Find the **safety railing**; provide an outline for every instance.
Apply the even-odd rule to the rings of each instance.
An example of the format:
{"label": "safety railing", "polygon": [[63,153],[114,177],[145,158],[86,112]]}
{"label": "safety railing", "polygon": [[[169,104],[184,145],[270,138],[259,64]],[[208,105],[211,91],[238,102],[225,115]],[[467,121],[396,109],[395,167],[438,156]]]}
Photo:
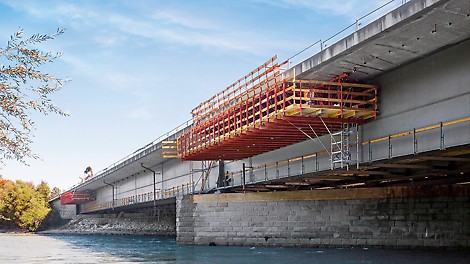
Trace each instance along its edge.
{"label": "safety railing", "polygon": [[196,123],[207,120],[221,111],[236,104],[245,99],[248,94],[258,89],[268,81],[274,77],[272,76],[278,76],[282,69],[280,68],[288,62],[285,62],[280,64],[276,63],[277,55],[276,55],[249,73],[210,98],[192,110],[193,119],[193,123]]}
{"label": "safety railing", "polygon": [[175,196],[182,195],[191,194],[193,189],[193,183],[186,183],[179,185],[163,190],[156,190],[154,194],[154,192],[147,192],[135,195],[128,196],[115,199],[111,199],[110,201],[99,203],[97,202],[93,203],[81,204],[81,213],[89,213],[104,210],[112,210],[127,206],[140,204],[153,202],[154,201],[167,199],[177,197]]}
{"label": "safety railing", "polygon": [[365,26],[371,22],[379,16],[383,15],[393,10],[402,5],[406,4],[410,0],[391,0],[362,16],[354,20],[354,22],[327,38],[323,39],[319,39],[300,51],[288,58],[287,61],[289,61],[289,65],[297,64],[317,53],[322,51],[329,46],[334,43]]}
{"label": "safety railing", "polygon": [[160,143],[165,140],[171,138],[169,137],[175,136],[180,131],[184,132],[185,128],[192,126],[192,120],[188,120],[169,131],[158,137],[154,140],[146,145],[127,155],[126,156],[94,174],[95,176],[86,181],[72,186],[69,190],[73,190],[78,187],[96,180],[105,176],[131,163],[147,155],[156,150],[160,147]]}
{"label": "safety railing", "polygon": [[[428,126],[417,128],[387,136],[369,140],[361,143],[363,150],[366,154],[362,162],[370,162],[392,158],[410,154],[418,154],[422,152],[446,148],[445,140],[446,128],[458,125],[465,125],[470,123],[470,117],[445,122],[441,122]],[[225,186],[218,187],[241,187],[247,184],[291,177],[309,173],[324,171],[330,169],[328,151],[325,150],[314,153],[252,167],[246,167],[245,171],[241,170],[229,172],[226,175]],[[154,192],[147,192],[139,194],[127,196],[101,203],[93,202],[81,205],[81,213],[89,213],[104,210],[116,209],[127,206],[138,204],[149,203],[154,201]],[[155,191],[155,201],[175,197],[179,195],[194,194],[194,183],[179,184],[166,189]],[[439,131],[432,135],[435,141],[434,147],[420,150],[417,148],[420,144],[419,135],[432,131]],[[393,149],[394,140],[408,139],[408,150],[401,153],[393,153],[387,150]],[[380,156],[374,154],[376,150],[384,149],[384,146],[374,146],[378,144],[383,144],[387,144],[385,147],[387,154]],[[430,137],[424,137],[423,142],[430,144]],[[275,188],[287,188],[287,186],[275,186]],[[300,184],[298,181],[291,184]]]}
{"label": "safety railing", "polygon": [[[378,138],[362,142],[363,151],[366,155],[362,162],[372,162],[412,154],[418,154],[427,151],[442,149],[446,149],[445,138],[445,128],[456,125],[470,123],[470,117],[468,117],[446,122],[440,122],[436,124]],[[321,161],[329,161],[329,150],[323,150],[315,153],[252,167],[246,167],[245,171],[241,170],[228,172],[225,187],[240,187],[247,184],[285,178],[310,173],[325,171],[330,169],[329,163]],[[420,150],[418,147],[421,142],[417,135],[434,130],[439,132],[433,135],[435,141],[432,147]],[[394,140],[405,139],[408,138],[408,143],[406,148],[400,153],[393,153]],[[422,143],[431,144],[430,137],[422,138]],[[377,151],[385,149],[384,155],[374,155]],[[377,146],[379,144],[387,144],[385,145]]]}

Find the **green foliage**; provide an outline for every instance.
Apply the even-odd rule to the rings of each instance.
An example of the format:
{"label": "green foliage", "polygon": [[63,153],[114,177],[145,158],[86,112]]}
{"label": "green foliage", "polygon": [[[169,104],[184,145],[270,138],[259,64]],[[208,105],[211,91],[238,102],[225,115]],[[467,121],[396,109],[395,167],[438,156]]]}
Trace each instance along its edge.
{"label": "green foliage", "polygon": [[53,113],[64,115],[68,115],[52,103],[49,97],[51,94],[61,89],[65,81],[40,71],[41,68],[57,59],[62,54],[53,54],[36,49],[31,47],[44,42],[53,39],[65,31],[60,29],[56,33],[49,35],[34,35],[27,39],[23,39],[23,30],[21,29],[11,36],[10,40],[5,48],[0,48],[0,154],[0,162],[3,159],[15,159],[24,163],[26,157],[37,158],[32,152],[30,148],[32,141],[30,135],[34,122],[28,117],[32,111],[37,111],[44,114]]}
{"label": "green foliage", "polygon": [[61,192],[61,191],[58,187],[54,187],[51,192],[51,196],[50,197],[51,199],[59,196]]}
{"label": "green foliage", "polygon": [[49,186],[46,182],[42,181],[41,182],[36,188],[36,191],[44,201],[48,201],[50,199],[51,191],[51,190]]}
{"label": "green foliage", "polygon": [[18,180],[15,182],[7,180],[3,180],[0,176],[0,221],[15,223],[18,227],[26,229],[30,231],[35,231],[40,225],[43,220],[51,210],[48,203],[50,195],[50,187],[44,182],[42,182],[36,187],[31,183]]}

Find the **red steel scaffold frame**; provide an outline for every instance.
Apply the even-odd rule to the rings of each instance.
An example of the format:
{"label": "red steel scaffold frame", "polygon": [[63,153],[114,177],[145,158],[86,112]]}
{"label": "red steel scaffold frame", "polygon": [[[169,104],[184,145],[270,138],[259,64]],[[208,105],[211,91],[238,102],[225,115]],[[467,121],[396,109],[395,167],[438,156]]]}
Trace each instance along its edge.
{"label": "red steel scaffold frame", "polygon": [[62,205],[73,204],[81,204],[90,202],[95,200],[95,198],[90,192],[86,191],[70,191],[65,193],[60,196],[60,201]]}
{"label": "red steel scaffold frame", "polygon": [[378,86],[374,85],[342,82],[348,77],[346,73],[329,81],[301,80],[284,76],[282,67],[288,63],[275,64],[276,55],[265,63],[222,91],[201,104],[192,111],[193,117],[193,127],[178,137],[177,143],[178,155],[183,160],[239,160],[300,142],[310,138],[341,130],[344,124],[363,124],[368,119],[377,117],[377,100]]}

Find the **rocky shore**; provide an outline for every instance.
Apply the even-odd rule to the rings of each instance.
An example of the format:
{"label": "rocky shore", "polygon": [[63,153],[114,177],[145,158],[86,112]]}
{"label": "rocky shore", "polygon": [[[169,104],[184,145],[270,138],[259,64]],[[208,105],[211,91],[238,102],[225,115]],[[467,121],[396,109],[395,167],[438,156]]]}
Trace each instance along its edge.
{"label": "rocky shore", "polygon": [[161,218],[144,216],[137,214],[132,215],[108,216],[95,215],[79,216],[60,226],[52,226],[38,232],[42,234],[100,234],[105,235],[109,234],[116,235],[149,235],[172,236],[176,236],[176,226],[174,218]]}

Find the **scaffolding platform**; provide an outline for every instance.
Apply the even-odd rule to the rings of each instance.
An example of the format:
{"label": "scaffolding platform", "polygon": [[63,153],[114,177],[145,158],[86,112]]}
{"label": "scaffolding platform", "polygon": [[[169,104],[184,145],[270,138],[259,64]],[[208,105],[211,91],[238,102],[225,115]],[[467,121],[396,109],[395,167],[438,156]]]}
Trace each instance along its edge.
{"label": "scaffolding platform", "polygon": [[61,205],[74,204],[81,204],[90,202],[95,200],[95,199],[94,195],[87,191],[70,191],[61,195],[60,198]]}
{"label": "scaffolding platform", "polygon": [[325,135],[331,131],[336,132],[342,129],[344,124],[363,124],[368,119],[375,118],[377,113],[377,102],[378,86],[374,85],[344,82],[348,75],[340,76],[329,81],[301,80],[284,76],[282,67],[287,63],[277,64],[273,58],[210,99],[200,105],[193,110],[193,127],[178,137],[177,145],[179,157],[184,160],[238,160],[257,155],[306,140],[310,137]]}

